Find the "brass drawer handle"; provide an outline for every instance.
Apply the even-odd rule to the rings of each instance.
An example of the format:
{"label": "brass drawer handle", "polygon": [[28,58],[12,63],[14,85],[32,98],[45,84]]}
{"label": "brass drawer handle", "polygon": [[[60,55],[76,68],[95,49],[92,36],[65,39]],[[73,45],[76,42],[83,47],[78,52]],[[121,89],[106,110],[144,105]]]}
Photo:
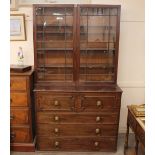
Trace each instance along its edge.
{"label": "brass drawer handle", "polygon": [[100,146],[99,145],[99,142],[95,142],[94,145],[96,147]]}
{"label": "brass drawer handle", "polygon": [[95,133],[98,134],[100,133],[100,129],[98,128],[96,128]]}
{"label": "brass drawer handle", "polygon": [[59,101],[57,100],[55,100],[54,103],[55,106],[59,106]]}
{"label": "brass drawer handle", "polygon": [[99,99],[96,103],[96,106],[99,107],[103,104],[102,103]]}
{"label": "brass drawer handle", "polygon": [[57,141],[54,143],[55,147],[57,147],[61,144]]}
{"label": "brass drawer handle", "polygon": [[10,103],[14,102],[12,101],[14,100],[10,99]]}
{"label": "brass drawer handle", "polygon": [[10,120],[13,120],[15,118],[14,115],[10,115]]}
{"label": "brass drawer handle", "polygon": [[55,121],[59,121],[61,119],[57,116],[55,116],[54,119]]}
{"label": "brass drawer handle", "polygon": [[96,118],[96,122],[97,122],[101,121],[101,117],[97,116]]}
{"label": "brass drawer handle", "polygon": [[55,133],[59,133],[59,129],[57,128],[55,128],[54,131]]}

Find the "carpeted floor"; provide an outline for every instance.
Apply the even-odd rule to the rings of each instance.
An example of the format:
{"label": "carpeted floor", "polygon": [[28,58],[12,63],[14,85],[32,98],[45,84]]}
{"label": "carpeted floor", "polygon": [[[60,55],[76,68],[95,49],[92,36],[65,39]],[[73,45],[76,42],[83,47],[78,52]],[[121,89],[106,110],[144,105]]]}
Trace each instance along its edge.
{"label": "carpeted floor", "polygon": [[[37,151],[33,153],[29,152],[25,153],[27,152],[11,152],[11,155],[124,155],[124,146],[125,134],[120,134],[118,140],[118,147],[117,152],[113,153],[105,152],[45,152]],[[132,134],[130,134],[129,143],[131,147],[132,144],[132,146],[136,145],[134,143],[134,135]]]}

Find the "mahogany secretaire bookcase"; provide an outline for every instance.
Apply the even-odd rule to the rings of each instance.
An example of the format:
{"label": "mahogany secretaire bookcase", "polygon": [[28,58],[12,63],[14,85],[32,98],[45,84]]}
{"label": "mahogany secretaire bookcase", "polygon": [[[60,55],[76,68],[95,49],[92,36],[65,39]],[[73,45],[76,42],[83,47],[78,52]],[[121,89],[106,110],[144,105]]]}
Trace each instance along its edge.
{"label": "mahogany secretaire bookcase", "polygon": [[120,5],[85,5],[55,4],[53,5],[34,5],[33,9],[34,17],[33,28],[34,26],[35,76],[35,87],[34,91],[35,95],[36,138],[37,150],[74,151],[117,151],[117,143],[119,120],[122,90],[117,85],[117,70],[118,58],[119,38],[120,16]]}

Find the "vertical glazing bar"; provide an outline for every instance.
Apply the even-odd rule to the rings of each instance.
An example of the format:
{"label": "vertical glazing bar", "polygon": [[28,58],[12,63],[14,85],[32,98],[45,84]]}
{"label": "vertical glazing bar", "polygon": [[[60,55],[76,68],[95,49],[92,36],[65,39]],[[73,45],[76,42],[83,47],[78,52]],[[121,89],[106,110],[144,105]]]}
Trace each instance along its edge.
{"label": "vertical glazing bar", "polygon": [[[108,16],[109,14],[109,19],[108,32],[108,55],[110,52],[109,48],[110,40],[110,8],[108,8],[109,11]],[[109,70],[111,66],[108,64],[105,66],[108,67],[108,72],[109,74]]]}
{"label": "vertical glazing bar", "polygon": [[65,29],[65,69],[64,67],[65,71],[65,82],[66,80],[66,66],[67,68],[66,63],[66,58],[67,60],[66,51],[66,7],[65,10],[65,26],[64,24],[65,28],[64,31]]}
{"label": "vertical glazing bar", "polygon": [[45,34],[46,22],[44,16],[44,11],[45,11],[43,7],[43,10],[42,15],[44,23],[43,24],[43,43],[42,41],[43,54],[44,60],[43,58],[44,62],[43,67],[44,67],[43,71],[44,75],[43,76],[45,81],[45,61],[46,57],[45,53],[46,55],[45,51],[46,53],[45,48]]}
{"label": "vertical glazing bar", "polygon": [[87,10],[87,17],[86,15],[87,19],[87,37],[86,50],[86,66],[85,70],[86,80],[87,82],[87,67],[88,67],[87,63],[88,51],[87,52],[88,44],[88,7]]}

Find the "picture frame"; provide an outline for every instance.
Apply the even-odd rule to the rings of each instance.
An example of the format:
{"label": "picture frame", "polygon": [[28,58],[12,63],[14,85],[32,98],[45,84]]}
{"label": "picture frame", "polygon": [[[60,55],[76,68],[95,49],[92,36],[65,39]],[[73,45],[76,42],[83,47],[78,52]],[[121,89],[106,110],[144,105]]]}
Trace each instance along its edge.
{"label": "picture frame", "polygon": [[17,0],[10,0],[10,10],[13,11],[18,10],[18,7]]}
{"label": "picture frame", "polygon": [[24,41],[26,40],[26,36],[25,23],[25,15],[23,14],[11,14],[10,17],[10,40],[13,41]]}

